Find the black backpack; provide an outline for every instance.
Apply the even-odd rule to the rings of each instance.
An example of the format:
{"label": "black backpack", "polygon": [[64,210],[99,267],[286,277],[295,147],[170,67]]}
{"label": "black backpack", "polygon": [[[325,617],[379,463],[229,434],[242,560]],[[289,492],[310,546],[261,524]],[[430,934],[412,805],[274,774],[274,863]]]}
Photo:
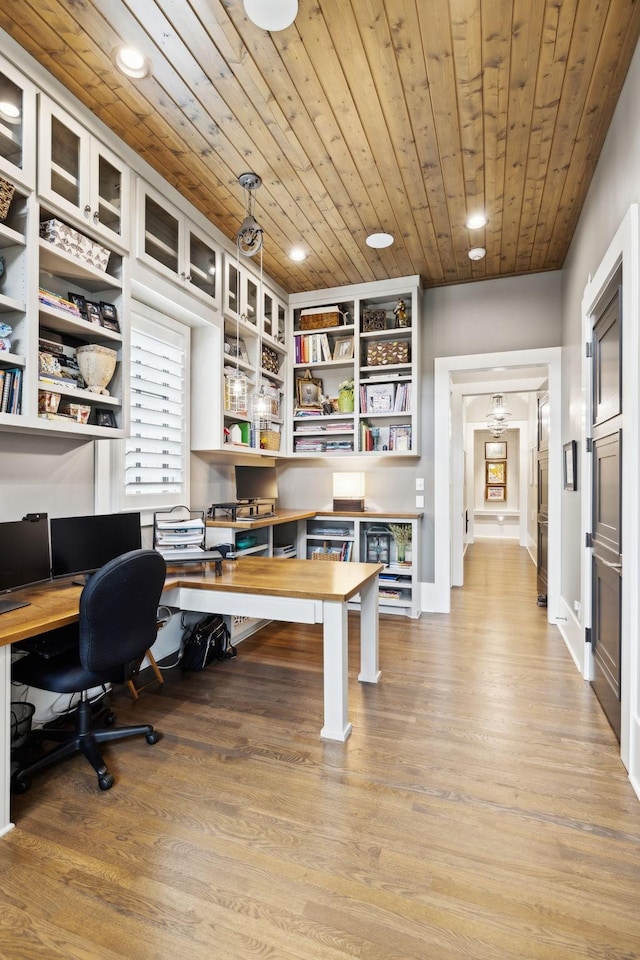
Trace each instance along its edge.
{"label": "black backpack", "polygon": [[236,651],[230,640],[230,634],[223,616],[219,614],[211,614],[185,628],[182,640],[182,654],[181,665],[183,670],[201,671],[214,660],[222,661],[236,656]]}

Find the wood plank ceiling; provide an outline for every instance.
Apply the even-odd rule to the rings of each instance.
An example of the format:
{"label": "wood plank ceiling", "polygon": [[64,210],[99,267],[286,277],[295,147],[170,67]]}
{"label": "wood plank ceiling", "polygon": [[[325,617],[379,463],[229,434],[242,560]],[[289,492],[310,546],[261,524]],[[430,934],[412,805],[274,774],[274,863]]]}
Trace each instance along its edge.
{"label": "wood plank ceiling", "polygon": [[[289,292],[418,273],[428,286],[556,269],[562,266],[640,31],[640,3],[626,0],[301,0],[294,25],[269,35],[247,20],[241,0],[2,0],[0,25],[233,241],[244,214],[244,196],[236,177],[246,169],[258,172],[264,183],[256,195],[256,217],[265,230],[264,270]],[[111,53],[121,43],[137,45],[152,59],[152,74],[144,80],[127,80],[113,68]],[[395,235],[394,246],[377,252],[366,246],[366,235],[383,230]],[[486,228],[469,231],[465,216],[481,210],[489,216]],[[309,254],[301,265],[287,255],[296,242]],[[474,246],[486,247],[486,259],[472,263],[467,252]]]}

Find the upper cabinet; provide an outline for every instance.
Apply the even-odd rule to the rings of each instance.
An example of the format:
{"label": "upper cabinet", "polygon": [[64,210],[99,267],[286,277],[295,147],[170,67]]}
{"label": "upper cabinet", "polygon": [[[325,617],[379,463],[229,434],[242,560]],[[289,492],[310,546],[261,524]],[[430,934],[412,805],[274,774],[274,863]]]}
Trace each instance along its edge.
{"label": "upper cabinet", "polygon": [[36,88],[8,63],[0,59],[0,172],[12,181],[33,189],[35,185],[36,127]]}
{"label": "upper cabinet", "polygon": [[143,181],[138,180],[136,217],[137,233],[137,257],[140,262],[154,269],[211,305],[219,303],[220,295],[221,255],[218,245],[193,223],[179,210]]}
{"label": "upper cabinet", "polygon": [[224,311],[225,317],[235,320],[241,320],[245,323],[257,329],[259,321],[259,280],[239,261],[227,256],[225,260],[225,274]]}

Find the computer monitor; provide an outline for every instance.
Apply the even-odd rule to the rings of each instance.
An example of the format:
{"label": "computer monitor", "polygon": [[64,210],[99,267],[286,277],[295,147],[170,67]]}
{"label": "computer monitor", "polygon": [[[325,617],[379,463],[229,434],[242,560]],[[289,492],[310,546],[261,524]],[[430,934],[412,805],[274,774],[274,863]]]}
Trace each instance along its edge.
{"label": "computer monitor", "polygon": [[272,466],[247,466],[235,465],[236,500],[276,500],[278,496],[276,474],[276,468]]}
{"label": "computer monitor", "polygon": [[50,522],[51,534],[51,574],[55,578],[93,573],[110,560],[127,552],[141,547],[141,520],[139,512],[123,513],[57,518],[52,518]]}
{"label": "computer monitor", "polygon": [[7,596],[6,592],[48,580],[50,576],[49,531],[47,514],[39,514],[32,519],[0,523],[0,592],[5,595],[0,597],[0,614],[29,604]]}

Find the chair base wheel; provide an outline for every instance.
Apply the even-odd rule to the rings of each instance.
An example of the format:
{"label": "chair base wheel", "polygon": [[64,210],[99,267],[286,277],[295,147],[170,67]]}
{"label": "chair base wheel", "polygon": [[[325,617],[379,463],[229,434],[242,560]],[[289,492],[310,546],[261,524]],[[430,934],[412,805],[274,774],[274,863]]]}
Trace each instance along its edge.
{"label": "chair base wheel", "polygon": [[108,773],[106,774],[102,774],[98,776],[98,784],[101,790],[105,791],[109,789],[113,786],[114,782],[114,778],[112,774]]}
{"label": "chair base wheel", "polygon": [[156,744],[160,737],[158,733],[153,731],[146,735],[146,742],[151,745]]}
{"label": "chair base wheel", "polygon": [[32,782],[30,778],[25,776],[25,777],[18,779],[14,780],[11,785],[11,791],[15,794],[20,795],[26,793],[30,789]]}

